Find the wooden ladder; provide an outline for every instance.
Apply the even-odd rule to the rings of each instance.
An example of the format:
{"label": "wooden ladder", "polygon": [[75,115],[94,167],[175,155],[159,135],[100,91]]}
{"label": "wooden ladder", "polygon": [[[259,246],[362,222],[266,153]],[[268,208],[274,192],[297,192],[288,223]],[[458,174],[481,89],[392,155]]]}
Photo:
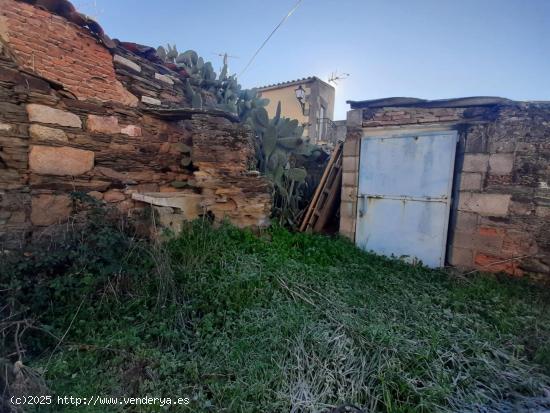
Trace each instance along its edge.
{"label": "wooden ladder", "polygon": [[299,229],[302,232],[311,230],[315,232],[322,231],[330,217],[336,200],[341,189],[342,173],[343,143],[339,142],[334,149],[321,178],[320,182],[317,188],[305,214]]}

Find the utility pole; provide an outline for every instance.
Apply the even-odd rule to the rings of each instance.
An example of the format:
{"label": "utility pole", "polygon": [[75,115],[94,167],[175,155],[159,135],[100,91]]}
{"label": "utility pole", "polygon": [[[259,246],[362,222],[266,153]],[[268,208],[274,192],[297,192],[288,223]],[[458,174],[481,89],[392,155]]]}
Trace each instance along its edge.
{"label": "utility pole", "polygon": [[229,59],[237,59],[240,57],[236,56],[230,55],[226,52],[220,52],[218,53],[212,53],[215,55],[223,58],[223,65],[227,65],[228,69],[228,74],[229,72]]}

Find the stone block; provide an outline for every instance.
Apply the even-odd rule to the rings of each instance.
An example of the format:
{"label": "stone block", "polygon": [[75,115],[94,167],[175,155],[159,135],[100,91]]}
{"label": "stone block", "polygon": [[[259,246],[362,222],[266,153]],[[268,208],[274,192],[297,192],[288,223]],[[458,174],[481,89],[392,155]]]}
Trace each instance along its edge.
{"label": "stone block", "polygon": [[357,173],[349,172],[344,172],[342,175],[342,185],[345,186],[357,186],[358,175]]}
{"label": "stone block", "polygon": [[362,139],[363,135],[363,129],[357,128],[349,128],[348,126],[345,141],[348,142],[354,142],[359,141]]}
{"label": "stone block", "polygon": [[470,249],[453,246],[450,253],[449,262],[452,266],[469,268],[473,266],[473,251]]}
{"label": "stone block", "polygon": [[440,120],[441,119],[436,116],[435,116],[427,114],[425,115],[417,116],[417,119],[418,123],[423,123],[436,122]]}
{"label": "stone block", "polygon": [[118,123],[118,118],[114,116],[106,116],[88,115],[87,122],[86,121],[87,130],[97,133],[110,134],[117,134],[121,132],[121,128]]}
{"label": "stone block", "polygon": [[438,121],[443,122],[450,121],[454,121],[460,119],[459,115],[448,115],[446,116],[440,116],[438,119]]}
{"label": "stone block", "polygon": [[452,243],[453,247],[468,249],[478,251],[490,253],[499,253],[502,247],[504,236],[500,233],[488,233],[481,231],[474,233],[464,233],[459,231],[455,231]]}
{"label": "stone block", "polygon": [[94,168],[94,152],[86,150],[77,149],[68,147],[31,146],[29,157],[29,167],[32,172],[46,175],[75,176],[83,174]]}
{"label": "stone block", "polygon": [[343,152],[343,156],[359,156],[360,154],[360,140],[354,139],[347,139],[344,143]]}
{"label": "stone block", "polygon": [[485,182],[485,186],[488,188],[492,188],[512,185],[513,179],[512,175],[497,175],[489,174],[486,179]]}
{"label": "stone block", "polygon": [[174,84],[174,81],[168,76],[162,74],[156,73],[155,74],[155,79],[156,79],[167,84],[172,85]]}
{"label": "stone block", "polygon": [[7,132],[11,131],[12,127],[12,125],[4,123],[0,123],[0,132]]}
{"label": "stone block", "polygon": [[502,257],[483,253],[478,253],[475,255],[474,262],[475,266],[479,268],[480,270],[490,272],[505,272],[512,275],[516,275],[520,276],[523,275],[523,271],[519,268],[520,264],[518,261],[513,261],[507,260]]}
{"label": "stone block", "polygon": [[88,192],[87,195],[99,201],[103,199],[103,193],[102,193],[98,191],[90,191],[92,192]]}
{"label": "stone block", "polygon": [[341,236],[346,238],[353,242],[355,237],[355,233],[354,232],[344,231],[340,230],[339,233]]}
{"label": "stone block", "polygon": [[136,63],[122,56],[118,55],[114,55],[113,60],[114,62],[133,70],[137,72],[141,72],[141,67]]}
{"label": "stone block", "polygon": [[355,203],[351,202],[341,202],[340,209],[340,216],[342,217],[346,217],[355,218],[356,216],[356,207]]}
{"label": "stone block", "polygon": [[541,261],[541,260],[534,257],[530,257],[522,260],[521,265],[521,269],[522,269],[531,273],[537,273],[546,275],[550,273],[550,266]]}
{"label": "stone block", "polygon": [[488,167],[489,155],[487,154],[465,154],[464,159],[462,171],[465,172],[478,172],[483,173],[487,172]]}
{"label": "stone block", "polygon": [[356,110],[351,110],[347,112],[347,119],[346,124],[348,128],[360,128],[362,127],[363,117],[363,110],[361,109],[354,109]]}
{"label": "stone block", "polygon": [[489,237],[494,237],[498,236],[503,235],[504,231],[502,229],[493,227],[487,227],[483,226],[478,229],[478,234],[482,236]]}
{"label": "stone block", "polygon": [[140,193],[153,192],[159,192],[159,185],[155,183],[148,183],[144,184],[139,184],[134,188],[136,188],[136,192]]}
{"label": "stone block", "polygon": [[149,204],[161,207],[168,207],[176,209],[188,220],[196,219],[199,215],[203,213],[203,208],[202,204],[205,199],[205,195],[204,193],[200,195],[179,192],[150,193],[145,194],[135,193],[132,194],[132,199]]}
{"label": "stone block", "polygon": [[534,209],[534,205],[533,203],[525,202],[521,202],[511,201],[509,211],[510,215],[525,215],[523,216],[531,215]]}
{"label": "stone block", "polygon": [[538,251],[536,241],[532,238],[532,234],[528,231],[523,229],[516,229],[510,228],[505,231],[501,230],[505,234],[502,249],[500,255],[504,255],[514,257],[529,255],[536,255]]}
{"label": "stone block", "polygon": [[107,202],[118,202],[122,201],[126,199],[125,195],[119,191],[113,190],[109,190],[103,194],[103,200]]}
{"label": "stone block", "polygon": [[516,148],[522,144],[514,137],[507,137],[500,139],[493,139],[489,141],[488,150],[491,153],[511,153],[515,152]]}
{"label": "stone block", "polygon": [[44,126],[36,124],[32,124],[29,128],[29,133],[32,138],[38,140],[48,140],[66,142],[68,141],[67,134],[63,130]]}
{"label": "stone block", "polygon": [[477,126],[473,128],[467,133],[463,136],[464,140],[464,151],[467,153],[481,153],[486,152],[487,148],[487,134],[483,127]]}
{"label": "stone block", "polygon": [[12,211],[8,224],[12,225],[15,224],[22,224],[26,222],[26,215],[25,211]]}
{"label": "stone block", "polygon": [[458,209],[461,211],[472,212],[485,216],[505,216],[507,215],[511,198],[511,195],[507,194],[489,194],[481,193],[461,192],[459,196],[459,205]]}
{"label": "stone block", "polygon": [[341,193],[341,198],[342,202],[357,202],[357,188],[355,187],[343,187]]}
{"label": "stone block", "polygon": [[340,231],[346,232],[355,233],[355,219],[353,218],[345,217],[341,217],[340,220]]}
{"label": "stone block", "polygon": [[117,100],[121,102],[123,104],[128,106],[135,107],[139,104],[139,100],[136,96],[131,93],[118,81],[115,85],[115,91],[117,91],[117,95],[116,96]]}
{"label": "stone block", "polygon": [[471,233],[477,231],[478,225],[478,215],[475,213],[459,211],[458,210],[456,218],[455,228],[454,230],[467,233]]}
{"label": "stone block", "polygon": [[127,199],[120,202],[116,205],[117,210],[121,213],[126,214],[130,212],[135,206],[135,202],[130,199]]}
{"label": "stone block", "polygon": [[141,127],[134,125],[128,125],[124,127],[123,127],[120,132],[129,136],[134,137],[138,137],[142,136],[142,131]]}
{"label": "stone block", "polygon": [[174,232],[176,234],[180,233],[186,220],[184,215],[175,213],[171,208],[167,208],[159,207],[161,208],[155,206],[156,215],[158,218],[158,225],[163,229],[167,229]]}
{"label": "stone block", "polygon": [[[16,70],[2,66],[0,69],[0,81],[9,83],[14,84],[22,84],[24,80],[22,74]],[[1,41],[1,26],[0,28],[0,43]],[[0,15],[0,25],[2,22],[2,18]]]}
{"label": "stone block", "polygon": [[344,156],[343,159],[343,163],[342,168],[344,173],[349,172],[353,173],[357,173],[359,166],[359,157],[357,156]]}
{"label": "stone block", "polygon": [[31,221],[33,225],[40,226],[49,226],[67,220],[70,215],[72,208],[72,202],[69,196],[67,195],[40,194],[40,195],[33,196],[31,203]]}
{"label": "stone block", "polygon": [[550,207],[548,206],[537,206],[536,209],[536,213],[535,211],[536,216],[543,217],[541,218],[546,218],[550,217]]}
{"label": "stone block", "polygon": [[119,172],[113,169],[105,167],[99,166],[97,166],[94,170],[94,175],[98,174],[114,180],[118,180],[122,182],[123,182],[129,179],[128,174],[129,173],[123,172]]}
{"label": "stone block", "polygon": [[162,104],[162,102],[158,99],[147,96],[142,96],[141,99],[142,102],[147,104],[156,105],[158,105],[157,106]]}
{"label": "stone block", "polygon": [[65,111],[47,106],[38,104],[28,104],[26,107],[30,122],[35,122],[51,124],[56,124],[62,126],[78,128],[82,127],[81,119],[76,115],[70,112]]}
{"label": "stone block", "polygon": [[489,169],[491,174],[498,175],[506,175],[511,173],[513,169],[514,163],[514,154],[502,153],[497,154],[491,154],[489,158]]}
{"label": "stone block", "polygon": [[477,191],[481,190],[482,184],[482,174],[480,173],[463,172],[461,175],[460,190],[463,191]]}

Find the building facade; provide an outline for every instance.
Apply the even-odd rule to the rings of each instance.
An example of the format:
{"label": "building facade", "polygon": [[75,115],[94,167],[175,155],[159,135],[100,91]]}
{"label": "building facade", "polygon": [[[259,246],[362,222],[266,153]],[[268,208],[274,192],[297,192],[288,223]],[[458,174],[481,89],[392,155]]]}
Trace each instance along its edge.
{"label": "building facade", "polygon": [[306,78],[256,88],[261,97],[270,101],[266,108],[270,117],[275,115],[278,103],[281,102],[281,111],[283,116],[298,120],[304,127],[304,136],[308,136],[314,144],[328,144],[336,141],[336,126],[333,121],[334,111],[335,91],[334,87],[314,76]]}

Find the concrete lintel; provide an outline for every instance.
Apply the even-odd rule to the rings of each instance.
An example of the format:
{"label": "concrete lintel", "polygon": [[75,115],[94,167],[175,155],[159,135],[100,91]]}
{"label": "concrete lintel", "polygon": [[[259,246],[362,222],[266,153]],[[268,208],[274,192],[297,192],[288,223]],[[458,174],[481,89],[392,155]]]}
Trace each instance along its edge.
{"label": "concrete lintel", "polygon": [[202,201],[202,197],[201,195],[176,192],[160,192],[156,193],[132,193],[132,199],[156,206],[169,207],[175,208],[183,210],[193,209],[193,207],[198,206]]}
{"label": "concrete lintel", "polygon": [[416,125],[412,124],[408,124],[400,126],[369,127],[363,127],[363,136],[368,137],[384,135],[395,135],[393,136],[405,135],[411,133],[417,133],[444,132],[456,130],[460,123],[441,123]]}

